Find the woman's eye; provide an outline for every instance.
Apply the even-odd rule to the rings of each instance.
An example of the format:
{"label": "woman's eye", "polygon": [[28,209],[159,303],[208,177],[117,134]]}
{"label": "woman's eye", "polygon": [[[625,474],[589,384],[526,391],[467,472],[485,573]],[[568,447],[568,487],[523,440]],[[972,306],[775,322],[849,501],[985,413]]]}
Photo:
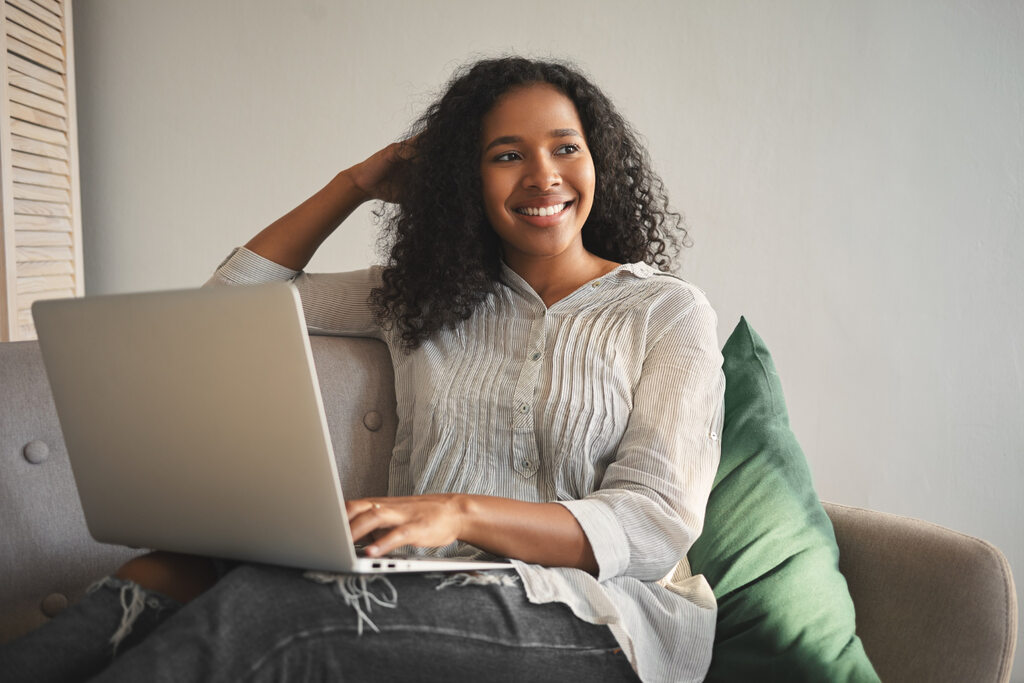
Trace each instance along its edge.
{"label": "woman's eye", "polygon": [[580,147],[575,144],[570,143],[561,146],[556,150],[556,154],[571,154],[579,151]]}
{"label": "woman's eye", "polygon": [[495,161],[511,161],[519,158],[519,153],[512,151],[501,154],[495,157]]}

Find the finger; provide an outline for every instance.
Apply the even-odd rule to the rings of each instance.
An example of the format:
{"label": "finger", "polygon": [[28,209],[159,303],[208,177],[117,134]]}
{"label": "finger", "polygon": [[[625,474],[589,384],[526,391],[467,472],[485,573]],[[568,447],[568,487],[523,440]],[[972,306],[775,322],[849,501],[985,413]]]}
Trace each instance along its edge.
{"label": "finger", "polygon": [[372,511],[360,514],[350,520],[350,529],[353,537],[357,539],[361,539],[374,530],[384,526],[382,519]]}
{"label": "finger", "polygon": [[394,527],[392,525],[382,526],[375,522],[370,522],[351,527],[352,534],[354,542],[368,544],[374,542],[383,537]]}
{"label": "finger", "polygon": [[393,149],[394,159],[399,159],[403,161],[408,161],[415,157],[417,149],[418,135],[402,140],[394,144]]}
{"label": "finger", "polygon": [[384,555],[400,547],[411,543],[411,525],[403,525],[392,529],[388,532],[379,540],[377,540],[366,548],[367,555],[376,556]]}
{"label": "finger", "polygon": [[373,532],[379,530],[388,530],[407,521],[401,511],[393,508],[386,508],[375,503],[349,520],[352,537],[361,539]]}
{"label": "finger", "polygon": [[346,501],[346,510],[348,518],[350,521],[359,515],[371,510],[380,510],[382,506],[379,501],[372,499],[356,499],[358,500]]}

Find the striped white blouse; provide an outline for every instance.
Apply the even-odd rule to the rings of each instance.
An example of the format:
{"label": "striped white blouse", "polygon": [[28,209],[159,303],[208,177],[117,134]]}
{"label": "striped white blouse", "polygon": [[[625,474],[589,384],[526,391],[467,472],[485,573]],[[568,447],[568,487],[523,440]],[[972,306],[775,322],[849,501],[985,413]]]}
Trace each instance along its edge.
{"label": "striped white blouse", "polygon": [[[642,263],[624,264],[548,307],[521,277],[504,265],[502,286],[464,324],[436,333],[411,354],[404,353],[394,335],[376,325],[367,298],[380,281],[380,268],[330,275],[292,271],[240,247],[219,267],[210,283],[241,284],[291,279],[298,287],[310,333],[375,337],[388,344],[394,364],[398,425],[390,470],[389,495],[456,492],[501,496],[527,501],[562,503],[576,517],[591,543],[600,571],[596,578],[581,570],[514,563],[532,603],[562,602],[586,622],[608,625],[643,681],[699,681],[709,666],[716,618],[715,600],[703,576],[691,577],[684,556],[702,529],[706,504],[719,459],[724,386],[714,312],[700,289]],[[432,552],[447,555],[480,555],[476,549],[459,543]]]}

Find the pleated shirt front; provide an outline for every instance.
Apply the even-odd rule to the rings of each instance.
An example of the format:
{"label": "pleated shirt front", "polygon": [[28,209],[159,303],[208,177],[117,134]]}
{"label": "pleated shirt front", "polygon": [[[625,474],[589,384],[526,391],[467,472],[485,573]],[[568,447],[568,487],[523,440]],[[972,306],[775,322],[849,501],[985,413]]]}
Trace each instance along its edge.
{"label": "pleated shirt front", "polygon": [[[600,570],[597,578],[581,570],[514,563],[532,603],[563,602],[582,620],[608,625],[643,681],[701,681],[710,661],[716,614],[714,597],[703,576],[691,576],[684,556],[702,529],[706,504],[719,460],[724,383],[716,334],[717,318],[702,291],[643,263],[624,264],[548,307],[522,277],[503,264],[502,282],[466,322],[431,335],[413,353],[405,353],[395,331],[378,327],[368,300],[371,290],[381,284],[379,267],[345,273],[315,274],[293,271],[240,247],[219,267],[210,284],[246,284],[289,279],[298,287],[310,333],[374,337],[388,344],[394,366],[398,424],[390,468],[390,496],[457,492],[563,504],[577,518],[591,545]],[[458,543],[421,552],[446,556],[485,556],[472,546]]]}

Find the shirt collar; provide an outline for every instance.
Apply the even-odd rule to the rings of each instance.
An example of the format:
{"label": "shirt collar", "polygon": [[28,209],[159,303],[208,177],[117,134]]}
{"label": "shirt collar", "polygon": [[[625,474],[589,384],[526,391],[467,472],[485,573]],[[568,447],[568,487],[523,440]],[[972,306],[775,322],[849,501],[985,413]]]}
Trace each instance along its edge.
{"label": "shirt collar", "polygon": [[[624,263],[606,274],[581,285],[580,289],[588,288],[593,291],[600,289],[600,287],[593,287],[594,283],[604,284],[606,282],[612,283],[620,281],[625,277],[630,276],[642,279],[648,278],[660,272],[645,262]],[[503,284],[517,291],[531,299],[539,301],[540,297],[525,280],[502,260],[501,265]],[[577,292],[573,292],[570,297],[574,296]]]}

